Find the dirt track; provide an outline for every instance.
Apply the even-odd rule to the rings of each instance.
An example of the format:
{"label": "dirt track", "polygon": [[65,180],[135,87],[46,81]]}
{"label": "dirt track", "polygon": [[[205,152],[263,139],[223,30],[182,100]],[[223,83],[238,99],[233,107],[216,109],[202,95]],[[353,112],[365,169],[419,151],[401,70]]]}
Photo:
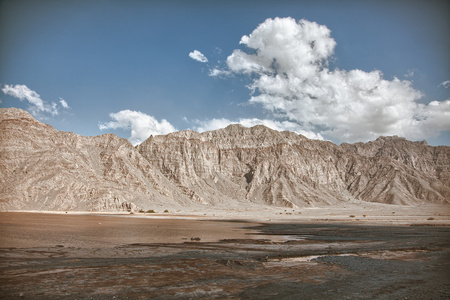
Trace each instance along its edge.
{"label": "dirt track", "polygon": [[[70,226],[77,218],[71,219],[71,224],[58,224],[65,215],[53,219],[47,215],[24,214],[30,223],[13,226],[19,215],[1,214],[1,225],[2,237],[0,253],[0,299],[197,299],[201,298],[272,299],[450,299],[450,226],[383,226],[325,223],[303,224],[288,223],[272,224],[177,220],[177,226],[182,233],[172,232],[171,238],[180,240],[171,243],[148,242],[148,235],[165,226],[173,229],[173,222],[127,218],[77,216],[85,224],[98,225],[98,218],[105,218],[99,223],[114,228],[122,228],[124,234],[144,225],[154,230],[140,232],[142,236],[134,233],[133,243],[115,244],[121,237],[102,247],[101,236],[97,242],[87,239],[87,235],[99,230],[91,231],[86,227],[80,234]],[[21,237],[29,237],[35,235],[37,246],[10,248],[6,243],[20,242]],[[47,237],[50,241],[59,243],[43,245],[38,243],[48,232],[65,233],[57,238]],[[203,228],[212,228],[217,236],[227,232],[229,238],[213,240]],[[191,242],[190,233],[202,240]],[[253,228],[244,230],[237,229],[244,226]],[[85,248],[76,242],[83,241]]]}

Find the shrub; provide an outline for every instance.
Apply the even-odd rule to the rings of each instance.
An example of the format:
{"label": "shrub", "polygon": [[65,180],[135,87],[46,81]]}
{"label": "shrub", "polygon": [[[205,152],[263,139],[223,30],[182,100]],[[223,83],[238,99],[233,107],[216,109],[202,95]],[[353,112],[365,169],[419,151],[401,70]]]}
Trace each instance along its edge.
{"label": "shrub", "polygon": [[167,209],[163,212],[165,213],[169,213],[169,211]]}
{"label": "shrub", "polygon": [[355,216],[356,215],[351,215],[348,217],[354,218]]}
{"label": "shrub", "polygon": [[148,210],[147,213],[156,213],[153,209],[152,210]]}
{"label": "shrub", "polygon": [[435,218],[434,217],[430,217],[426,220],[435,220]]}

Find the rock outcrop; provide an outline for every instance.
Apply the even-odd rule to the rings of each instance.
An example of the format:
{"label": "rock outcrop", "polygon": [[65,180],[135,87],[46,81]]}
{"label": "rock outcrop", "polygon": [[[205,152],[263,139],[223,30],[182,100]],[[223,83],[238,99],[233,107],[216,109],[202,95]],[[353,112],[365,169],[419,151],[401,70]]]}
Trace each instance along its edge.
{"label": "rock outcrop", "polygon": [[394,204],[416,205],[424,203],[450,204],[450,147],[433,147],[424,142],[413,142],[397,137],[381,137],[374,142],[336,145],[330,142],[311,140],[291,132],[278,132],[263,126],[248,128],[238,125],[232,125],[220,130],[201,133],[190,131],[182,131],[163,136],[151,137],[135,148],[128,141],[111,134],[94,137],[85,137],[66,132],[61,132],[32,118],[28,113],[18,109],[0,109],[0,209],[81,210],[119,210],[150,209],[158,205],[238,207],[255,204],[290,207],[319,206],[357,199],[364,201]]}
{"label": "rock outcrop", "polygon": [[93,137],[86,137],[67,132],[60,132],[50,126],[37,121],[25,111],[10,108],[0,110],[0,209],[53,210],[87,210],[92,211],[107,210],[132,210],[153,203],[173,202],[178,196],[171,184],[164,176],[149,164],[128,141],[111,134]]}
{"label": "rock outcrop", "polygon": [[164,136],[152,137],[137,147],[140,153],[196,201],[216,204],[234,199],[270,205],[291,207],[318,206],[356,199],[365,201],[395,204],[450,203],[450,147],[432,147],[423,142],[413,142],[397,137],[381,137],[374,142],[364,143],[336,145],[329,142],[310,140],[303,136],[290,132],[278,132],[263,126],[248,128],[238,125],[231,125],[224,129],[199,134],[191,131],[178,132]]}

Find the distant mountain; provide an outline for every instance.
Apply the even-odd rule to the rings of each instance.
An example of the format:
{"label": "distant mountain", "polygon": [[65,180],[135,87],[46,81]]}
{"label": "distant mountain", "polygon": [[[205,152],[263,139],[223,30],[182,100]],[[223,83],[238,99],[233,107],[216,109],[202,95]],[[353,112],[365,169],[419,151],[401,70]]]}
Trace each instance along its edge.
{"label": "distant mountain", "polygon": [[291,132],[278,132],[263,126],[248,128],[238,125],[231,125],[224,129],[201,133],[185,131],[150,138],[137,147],[133,147],[128,141],[111,134],[94,137],[86,137],[67,132],[61,132],[36,120],[24,110],[0,108],[0,209],[75,210],[109,210],[152,209],[158,206],[167,207],[179,206],[190,207],[212,206],[237,207],[255,204],[289,207],[322,206],[357,199],[365,201],[394,204],[417,205],[425,203],[450,204],[450,147],[433,147],[424,142],[413,142],[397,137],[381,137],[374,142],[336,145],[330,142],[311,140]]}

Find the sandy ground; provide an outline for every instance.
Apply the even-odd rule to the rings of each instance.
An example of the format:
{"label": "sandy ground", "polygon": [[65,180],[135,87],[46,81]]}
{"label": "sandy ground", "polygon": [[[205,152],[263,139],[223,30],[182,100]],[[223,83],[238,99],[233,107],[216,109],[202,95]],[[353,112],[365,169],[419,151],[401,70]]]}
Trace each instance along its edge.
{"label": "sandy ground", "polygon": [[24,212],[54,214],[89,215],[120,215],[124,216],[131,215],[135,217],[159,219],[208,220],[212,219],[217,220],[250,220],[256,222],[352,222],[363,224],[382,224],[403,225],[418,224],[441,225],[450,225],[450,206],[440,205],[427,205],[413,206],[391,205],[358,201],[350,201],[347,203],[323,207],[291,208],[281,208],[255,205],[239,207],[204,206],[196,208],[173,207],[173,208],[164,207],[159,209],[155,209],[155,213],[123,212],[103,212],[71,211],[67,212],[61,211],[29,211],[21,210],[16,212]]}
{"label": "sandy ground", "polygon": [[450,299],[450,220],[448,207],[426,206],[419,208],[370,204],[366,206],[348,205],[331,208],[287,209],[270,210],[264,207],[260,209],[218,210],[207,209],[150,214],[64,212],[42,213],[0,212],[0,299],[275,299]]}

